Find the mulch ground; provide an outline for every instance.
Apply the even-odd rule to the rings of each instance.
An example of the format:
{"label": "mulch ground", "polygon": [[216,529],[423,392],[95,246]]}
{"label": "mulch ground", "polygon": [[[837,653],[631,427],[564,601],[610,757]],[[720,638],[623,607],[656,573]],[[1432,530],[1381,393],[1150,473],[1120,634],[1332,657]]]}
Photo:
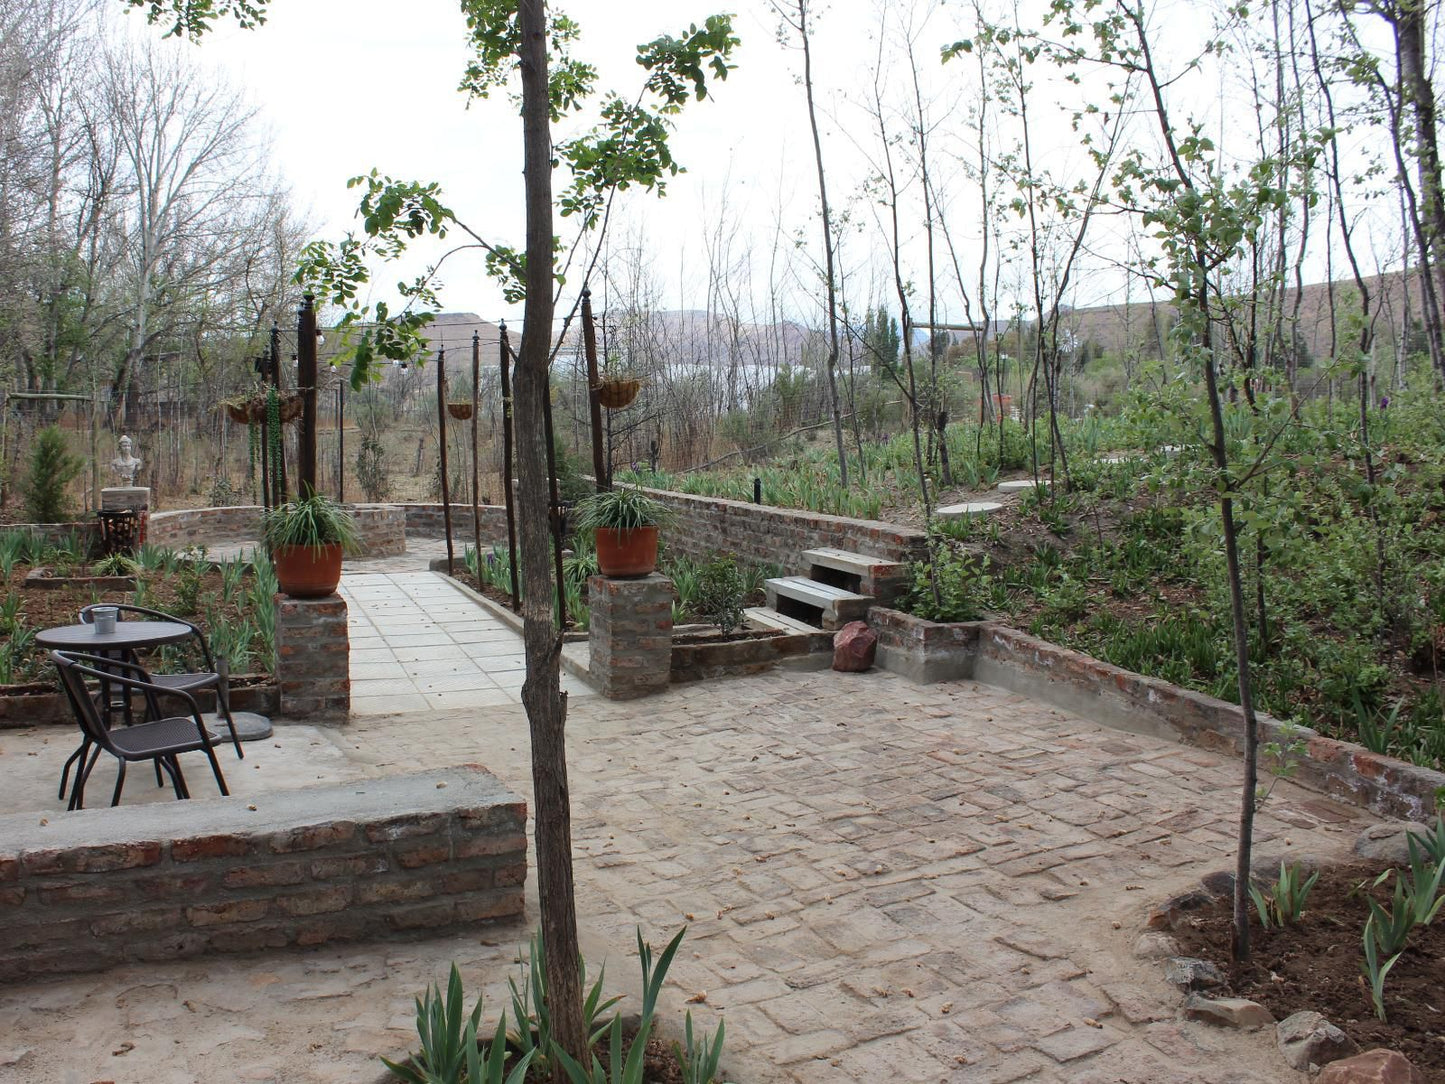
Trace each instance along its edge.
{"label": "mulch ground", "polygon": [[1264,1004],[1278,1021],[1298,1011],[1316,1010],[1365,1048],[1384,1047],[1402,1052],[1429,1080],[1445,1082],[1445,911],[1432,926],[1415,928],[1402,957],[1390,972],[1383,991],[1388,1021],[1380,1022],[1374,1013],[1369,985],[1362,972],[1362,936],[1368,915],[1367,894],[1388,905],[1394,882],[1375,888],[1369,887],[1380,871],[1379,865],[1352,865],[1323,869],[1299,924],[1281,929],[1260,930],[1252,905],[1252,956],[1241,969],[1231,972],[1229,961],[1231,920],[1229,900],[1192,914],[1189,923],[1174,933],[1183,955],[1210,960],[1229,976],[1228,993]]}

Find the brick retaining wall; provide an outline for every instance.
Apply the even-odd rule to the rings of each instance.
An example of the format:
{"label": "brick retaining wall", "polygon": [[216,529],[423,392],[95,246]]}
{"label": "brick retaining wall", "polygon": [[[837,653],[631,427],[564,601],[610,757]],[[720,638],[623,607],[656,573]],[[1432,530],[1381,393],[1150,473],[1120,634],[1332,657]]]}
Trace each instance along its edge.
{"label": "brick retaining wall", "polygon": [[[895,611],[875,608],[868,619],[880,637],[880,660],[885,667],[918,680],[945,680],[969,677],[1014,691],[1104,724],[1242,757],[1244,720],[1240,706],[1160,680],[1140,675],[994,622],[948,624],[931,622]],[[1308,727],[1289,728],[1270,715],[1258,713],[1261,743],[1303,741],[1306,747],[1291,776],[1295,782],[1383,815],[1423,821],[1433,817],[1437,795],[1445,794],[1445,775],[1318,734]]]}
{"label": "brick retaining wall", "polygon": [[661,535],[669,550],[696,560],[711,560],[715,555],[731,553],[752,564],[775,564],[791,574],[807,574],[801,555],[804,550],[829,547],[899,562],[923,559],[926,554],[926,533],[889,523],[856,519],[657,490],[646,491],[670,508],[672,514]]}
{"label": "brick retaining wall", "polygon": [[[445,533],[444,510],[440,503],[422,504],[399,505],[404,510],[406,534],[429,538],[443,538]],[[485,505],[479,508],[482,542],[484,548],[507,537],[505,506]],[[452,523],[452,535],[459,556],[463,545],[470,544],[473,538],[471,504],[453,504],[451,509]]]}
{"label": "brick retaining wall", "polygon": [[117,964],[445,931],[522,915],[526,870],[525,803],[482,768],[449,769],[240,799],[209,799],[80,811],[51,817],[47,825],[33,814],[0,816],[0,982],[103,969]]}
{"label": "brick retaining wall", "polygon": [[154,512],[149,515],[148,541],[155,545],[181,549],[193,545],[207,545],[235,541],[254,540],[260,537],[262,509],[258,506],[229,506]]}
{"label": "brick retaining wall", "polygon": [[[0,695],[0,731],[40,725],[77,725],[72,708],[62,693],[57,692],[54,680],[23,686],[9,686],[10,695]],[[246,711],[274,717],[279,711],[279,694],[273,678],[265,675],[232,675],[231,682],[259,679],[259,683],[240,686],[233,684],[230,690],[232,712]],[[203,712],[214,711],[215,691],[201,690],[194,694]]]}

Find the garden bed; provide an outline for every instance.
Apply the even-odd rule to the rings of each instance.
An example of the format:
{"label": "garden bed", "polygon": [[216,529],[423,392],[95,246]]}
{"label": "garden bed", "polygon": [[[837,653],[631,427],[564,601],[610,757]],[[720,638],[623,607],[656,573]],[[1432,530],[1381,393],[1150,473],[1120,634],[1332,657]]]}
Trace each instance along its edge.
{"label": "garden bed", "polygon": [[1252,909],[1252,956],[1240,969],[1230,971],[1231,903],[1227,896],[1194,913],[1173,932],[1182,955],[1211,961],[1227,976],[1226,993],[1259,1002],[1279,1021],[1298,1011],[1318,1011],[1364,1048],[1384,1047],[1401,1052],[1432,1081],[1445,1081],[1445,992],[1440,984],[1445,971],[1445,920],[1412,930],[1410,943],[1387,977],[1383,992],[1388,1021],[1375,1018],[1369,986],[1362,975],[1362,935],[1368,915],[1367,895],[1388,907],[1390,887],[1369,888],[1383,867],[1378,863],[1324,868],[1298,925],[1261,930]]}

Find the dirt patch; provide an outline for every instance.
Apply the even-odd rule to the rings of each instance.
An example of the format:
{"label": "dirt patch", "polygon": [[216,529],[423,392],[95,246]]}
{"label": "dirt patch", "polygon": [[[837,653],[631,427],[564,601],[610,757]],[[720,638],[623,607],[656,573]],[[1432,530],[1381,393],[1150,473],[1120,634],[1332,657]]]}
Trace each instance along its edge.
{"label": "dirt patch", "polygon": [[1362,934],[1369,915],[1367,895],[1388,906],[1392,885],[1370,888],[1381,866],[1361,864],[1322,869],[1299,924],[1281,929],[1260,930],[1252,907],[1252,957],[1241,969],[1230,971],[1229,958],[1231,918],[1228,898],[1191,915],[1189,922],[1174,933],[1183,955],[1210,960],[1229,976],[1228,993],[1260,1002],[1280,1021],[1296,1011],[1318,1011],[1365,1049],[1384,1047],[1401,1051],[1430,1081],[1445,1081],[1445,918],[1413,931],[1404,953],[1389,974],[1383,990],[1388,1021],[1380,1022],[1374,1013],[1369,985],[1362,972]]}

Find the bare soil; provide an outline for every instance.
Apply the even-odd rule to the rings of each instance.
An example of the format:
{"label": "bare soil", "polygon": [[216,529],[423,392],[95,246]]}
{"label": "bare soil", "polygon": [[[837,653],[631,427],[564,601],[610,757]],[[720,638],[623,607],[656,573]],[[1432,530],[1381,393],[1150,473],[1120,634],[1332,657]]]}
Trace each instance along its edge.
{"label": "bare soil", "polygon": [[1193,914],[1189,923],[1175,932],[1182,954],[1212,961],[1229,976],[1228,993],[1264,1004],[1279,1021],[1297,1011],[1318,1011],[1366,1049],[1384,1046],[1404,1054],[1431,1081],[1445,1081],[1445,918],[1411,932],[1409,944],[1384,983],[1385,1023],[1375,1017],[1369,985],[1363,974],[1362,936],[1368,914],[1367,894],[1387,905],[1394,885],[1370,888],[1381,867],[1364,864],[1323,868],[1299,924],[1281,929],[1260,930],[1252,908],[1252,958],[1239,969],[1231,970],[1229,959],[1231,917],[1228,899]]}

